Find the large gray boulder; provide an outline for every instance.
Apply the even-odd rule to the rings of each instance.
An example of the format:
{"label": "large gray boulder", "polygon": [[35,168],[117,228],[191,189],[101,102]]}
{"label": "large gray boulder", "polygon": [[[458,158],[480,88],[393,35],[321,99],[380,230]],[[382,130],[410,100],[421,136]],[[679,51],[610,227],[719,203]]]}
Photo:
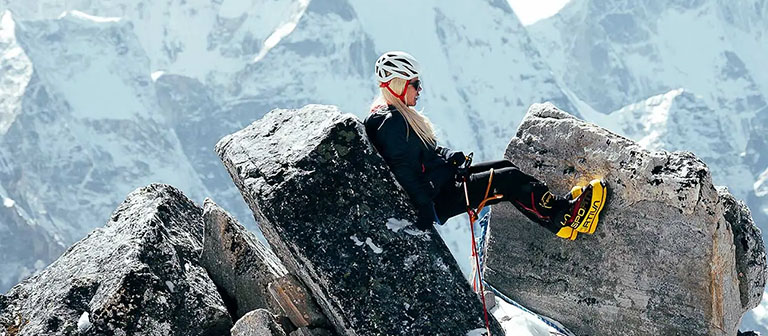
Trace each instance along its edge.
{"label": "large gray boulder", "polygon": [[[735,335],[743,313],[757,304],[765,282],[765,255],[759,231],[749,219],[746,209],[734,209],[726,203],[713,186],[708,168],[690,152],[649,152],[632,141],[574,117],[549,104],[532,105],[504,155],[526,172],[546,181],[554,191],[564,194],[573,186],[601,176],[611,189],[595,235],[581,235],[574,241],[560,239],[529,221],[509,204],[496,205],[487,249],[486,280],[503,293],[535,311],[552,317],[579,335]],[[740,252],[734,247],[734,234],[738,230],[744,238],[744,250]],[[739,264],[748,265],[740,277]]]}
{"label": "large gray boulder", "polygon": [[[216,146],[216,150],[253,212],[268,241],[285,265],[307,285],[339,333],[345,335],[463,335],[470,331],[484,329],[483,313],[479,298],[472,291],[446,246],[434,229],[424,232],[411,228],[415,215],[407,198],[382,159],[366,139],[363,125],[354,115],[340,113],[334,106],[309,105],[297,110],[274,110],[243,130],[223,138]],[[492,329],[494,335],[504,334],[493,320]]]}
{"label": "large gray boulder", "polygon": [[207,270],[210,277],[220,290],[235,320],[240,318],[250,311],[258,309],[267,309],[276,314],[281,313],[280,307],[272,298],[267,286],[272,282],[286,275],[287,271],[280,260],[251,233],[227,212],[211,200],[206,198],[203,205],[204,237],[200,264]]}
{"label": "large gray boulder", "polygon": [[205,335],[226,335],[233,323],[214,285],[198,262],[202,244],[202,210],[178,190],[168,185],[154,184],[132,192],[115,211],[105,227],[97,229],[71,247],[49,267],[12,288],[6,295],[0,295],[0,330],[12,330],[14,335]]}

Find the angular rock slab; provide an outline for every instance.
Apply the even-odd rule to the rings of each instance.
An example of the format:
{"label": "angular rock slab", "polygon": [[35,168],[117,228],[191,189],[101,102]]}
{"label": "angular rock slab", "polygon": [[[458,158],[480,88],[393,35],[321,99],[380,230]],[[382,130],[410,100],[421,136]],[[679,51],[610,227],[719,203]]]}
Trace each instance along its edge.
{"label": "angular rock slab", "polygon": [[[529,221],[509,204],[496,205],[488,244],[485,279],[502,292],[529,308],[559,321],[579,335],[734,335],[745,308],[741,304],[732,226],[724,216],[724,208],[704,163],[688,152],[649,152],[627,139],[565,113],[550,104],[536,104],[530,108],[515,137],[511,140],[505,155],[523,171],[547,182],[556,193],[565,194],[574,184],[583,184],[594,178],[604,178],[610,189],[599,227],[594,235],[581,235],[574,242],[560,239]],[[759,234],[751,239],[761,240]]]}
{"label": "angular rock slab", "polygon": [[214,285],[198,262],[201,246],[202,210],[178,190],[168,185],[153,184],[133,191],[115,211],[105,227],[97,229],[71,247],[57,260],[47,268],[12,288],[7,295],[0,295],[0,330],[20,329],[17,335],[73,335],[78,334],[93,335],[219,335],[226,334],[233,324]]}
{"label": "angular rock slab", "polygon": [[200,263],[207,270],[210,277],[222,293],[234,319],[238,319],[251,311],[258,309],[266,309],[276,313],[280,313],[280,307],[272,298],[267,286],[272,282],[287,274],[287,271],[275,254],[266,247],[250,232],[228,213],[211,200],[206,197],[203,207],[204,234],[203,247]]}
{"label": "angular rock slab", "polygon": [[[340,334],[349,335],[436,335],[440,334],[461,335],[484,326],[481,303],[462,275],[457,264],[436,231],[422,232],[405,227],[416,220],[411,205],[384,162],[367,140],[362,123],[352,114],[342,114],[333,106],[309,105],[297,110],[274,110],[243,130],[223,138],[216,146],[216,150],[256,217],[266,238],[287,267],[306,284]],[[503,334],[497,322],[493,321],[493,335]]]}

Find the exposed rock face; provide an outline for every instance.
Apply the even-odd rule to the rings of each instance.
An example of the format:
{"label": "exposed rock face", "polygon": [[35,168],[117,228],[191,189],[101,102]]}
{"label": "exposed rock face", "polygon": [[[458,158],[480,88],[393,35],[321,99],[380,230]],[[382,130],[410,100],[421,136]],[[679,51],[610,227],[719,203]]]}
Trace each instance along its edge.
{"label": "exposed rock face", "polygon": [[0,330],[19,330],[18,335],[71,335],[78,334],[93,335],[137,334],[152,335],[225,335],[233,324],[214,285],[198,262],[201,249],[202,210],[178,190],[168,185],[154,184],[135,191],[118,207],[105,227],[97,229],[67,250],[60,258],[43,271],[12,288],[7,295],[0,295]]}
{"label": "exposed rock face", "polygon": [[[760,298],[750,298],[763,290],[765,278],[765,254],[760,250],[763,244],[757,228],[747,218],[746,209],[730,207],[721,198],[712,184],[708,168],[690,152],[649,152],[627,139],[573,117],[550,104],[533,104],[504,155],[526,172],[546,181],[554,191],[563,194],[573,186],[601,176],[607,182],[610,192],[597,232],[592,236],[582,235],[574,242],[560,239],[529,221],[510,205],[501,204],[496,207],[487,249],[486,279],[499,290],[527,307],[556,319],[579,335],[735,335],[743,312],[757,304]],[[745,251],[737,252],[734,246],[734,235],[744,234]],[[746,268],[747,287],[740,281],[738,264],[753,265]]]}
{"label": "exposed rock face", "polygon": [[210,277],[220,289],[234,319],[238,319],[250,311],[261,308],[270,310],[274,313],[280,313],[280,307],[272,300],[267,288],[269,283],[287,274],[287,272],[281,261],[252,234],[248,231],[223,209],[209,199],[205,199],[203,209],[203,219],[205,227],[202,253],[200,263],[207,270]]}
{"label": "exposed rock face", "polygon": [[231,331],[232,336],[286,336],[285,332],[272,313],[264,309],[258,309],[247,313],[237,321]]}
{"label": "exposed rock face", "polygon": [[[365,138],[363,126],[354,115],[343,115],[333,106],[309,105],[299,110],[274,110],[245,129],[224,138],[217,144],[216,150],[255,215],[266,237],[286,266],[307,285],[339,333],[345,335],[402,334],[462,334],[484,327],[482,308],[479,299],[471,290],[446,246],[434,230],[423,232],[408,227],[416,218],[406,196],[396,183],[385,163]],[[503,334],[494,320],[491,328],[495,335]]]}
{"label": "exposed rock face", "polygon": [[719,195],[725,209],[724,215],[727,221],[732,227],[736,252],[736,266],[738,274],[742,308],[748,310],[758,306],[763,296],[766,279],[766,256],[765,247],[761,236],[761,232],[752,219],[750,211],[744,202],[736,199],[724,188],[718,188]]}

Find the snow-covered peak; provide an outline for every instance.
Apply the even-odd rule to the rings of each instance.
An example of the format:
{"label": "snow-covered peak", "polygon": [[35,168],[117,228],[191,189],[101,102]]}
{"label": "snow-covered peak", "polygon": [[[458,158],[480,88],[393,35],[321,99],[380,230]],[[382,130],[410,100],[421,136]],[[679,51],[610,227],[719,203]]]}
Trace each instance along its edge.
{"label": "snow-covered peak", "polygon": [[7,4],[23,19],[45,19],[56,18],[63,12],[74,10],[80,11],[69,15],[101,21],[116,17],[131,23],[134,32],[150,60],[150,68],[191,77],[214,87],[225,88],[233,84],[232,74],[242,69],[247,63],[266,51],[290,31],[290,26],[296,22],[308,4],[308,0],[275,1],[271,0],[228,0],[214,1],[202,0],[170,1],[125,0],[103,1],[79,0],[64,1],[56,0],[26,0]]}
{"label": "snow-covered peak", "polygon": [[149,70],[149,62],[133,32],[130,24],[124,21],[100,18],[76,12],[67,12],[59,18],[30,21],[25,21],[18,25],[17,37],[36,69],[42,69],[36,73],[67,97],[71,112],[76,117],[99,119],[115,119],[128,120],[138,117],[148,119],[158,118],[145,107],[155,103],[152,91],[147,89],[131,92],[130,87],[147,87],[150,83],[148,76]]}

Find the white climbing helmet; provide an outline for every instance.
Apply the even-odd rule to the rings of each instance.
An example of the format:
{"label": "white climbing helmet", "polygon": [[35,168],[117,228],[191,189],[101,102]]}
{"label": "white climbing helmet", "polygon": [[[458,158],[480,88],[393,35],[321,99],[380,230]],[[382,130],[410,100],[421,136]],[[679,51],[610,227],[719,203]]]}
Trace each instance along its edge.
{"label": "white climbing helmet", "polygon": [[420,70],[420,66],[417,60],[411,55],[402,51],[389,51],[379,57],[375,64],[375,71],[378,82],[387,82],[396,77],[409,80],[419,76]]}

